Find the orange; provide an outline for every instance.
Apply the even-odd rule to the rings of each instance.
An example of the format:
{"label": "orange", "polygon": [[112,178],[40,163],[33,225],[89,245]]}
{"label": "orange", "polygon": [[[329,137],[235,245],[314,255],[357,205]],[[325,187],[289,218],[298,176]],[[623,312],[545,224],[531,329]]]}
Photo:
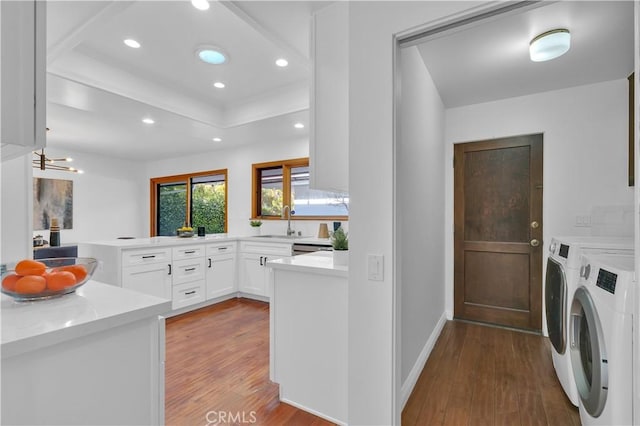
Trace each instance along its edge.
{"label": "orange", "polygon": [[46,265],[44,263],[29,259],[25,259],[17,263],[15,268],[15,272],[19,275],[43,275],[46,269]]}
{"label": "orange", "polygon": [[2,281],[2,287],[6,290],[11,291],[15,291],[16,282],[21,278],[22,278],[22,276],[15,274],[9,274],[4,277]]}
{"label": "orange", "polygon": [[46,289],[46,281],[44,277],[35,275],[28,275],[22,277],[18,279],[15,285],[15,292],[25,294],[35,294],[40,293]]}
{"label": "orange", "polygon": [[48,274],[46,278],[46,286],[49,290],[56,291],[72,286],[76,284],[76,276],[72,272],[66,271],[55,271]]}
{"label": "orange", "polygon": [[80,282],[84,280],[88,274],[86,269],[84,265],[78,264],[76,265],[71,265],[60,268],[60,270],[70,272],[74,274],[76,279],[76,282]]}

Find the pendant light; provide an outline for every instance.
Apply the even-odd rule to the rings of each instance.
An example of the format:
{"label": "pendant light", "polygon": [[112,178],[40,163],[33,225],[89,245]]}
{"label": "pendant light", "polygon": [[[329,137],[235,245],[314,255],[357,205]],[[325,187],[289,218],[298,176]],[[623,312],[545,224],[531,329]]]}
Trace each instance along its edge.
{"label": "pendant light", "polygon": [[67,171],[82,174],[83,171],[70,166],[61,165],[55,163],[66,162],[71,162],[74,160],[71,158],[55,158],[53,159],[47,158],[43,148],[40,152],[34,151],[33,153],[35,156],[32,162],[33,168],[37,168],[41,170],[50,170]]}
{"label": "pendant light", "polygon": [[530,42],[529,51],[531,61],[538,62],[547,61],[558,57],[566,53],[570,49],[571,36],[569,30],[565,29],[554,29],[541,34],[537,36]]}

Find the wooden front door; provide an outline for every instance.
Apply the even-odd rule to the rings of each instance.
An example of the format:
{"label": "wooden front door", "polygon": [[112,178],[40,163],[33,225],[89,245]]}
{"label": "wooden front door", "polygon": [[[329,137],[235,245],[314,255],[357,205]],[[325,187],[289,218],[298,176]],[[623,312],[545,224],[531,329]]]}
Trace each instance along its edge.
{"label": "wooden front door", "polygon": [[454,314],[456,318],[485,322],[524,329],[541,330],[542,320],[542,209],[543,143],[541,134],[537,134],[458,144],[454,149]]}

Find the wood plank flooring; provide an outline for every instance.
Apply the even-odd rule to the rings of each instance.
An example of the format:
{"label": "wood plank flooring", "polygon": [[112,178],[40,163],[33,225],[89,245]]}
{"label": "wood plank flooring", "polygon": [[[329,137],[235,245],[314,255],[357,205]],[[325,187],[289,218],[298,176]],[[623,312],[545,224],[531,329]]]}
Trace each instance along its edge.
{"label": "wood plank flooring", "polygon": [[215,305],[168,319],[166,323],[165,408],[165,421],[167,425],[249,424],[260,425],[308,425],[312,426],[331,425],[327,421],[279,401],[278,396],[278,386],[269,380],[269,304],[245,299],[232,299]]}
{"label": "wood plank flooring", "polygon": [[553,369],[549,340],[541,336],[482,325],[450,320],[445,326],[402,413],[402,425],[459,425],[557,425],[576,426],[580,425],[578,409],[572,405],[564,393]]}

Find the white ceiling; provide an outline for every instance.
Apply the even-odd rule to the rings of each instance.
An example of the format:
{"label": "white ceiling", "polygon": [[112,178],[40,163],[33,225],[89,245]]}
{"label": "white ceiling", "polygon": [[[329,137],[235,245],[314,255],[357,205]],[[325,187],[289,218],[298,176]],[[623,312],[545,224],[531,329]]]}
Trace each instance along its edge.
{"label": "white ceiling", "polygon": [[[187,1],[51,1],[47,3],[48,22],[47,59],[48,66],[47,145],[62,150],[78,151],[113,157],[150,160],[247,144],[308,138],[308,126],[301,130],[292,128],[295,122],[308,123],[310,63],[309,58],[310,16],[329,1],[211,1],[209,11],[198,11]],[[601,81],[627,77],[633,66],[633,7],[631,2],[570,2],[554,3],[490,21],[427,40],[418,47],[447,108]],[[564,56],[551,62],[535,63],[529,61],[527,51],[529,40],[539,33],[555,27],[566,27],[572,31],[572,49]],[[200,63],[193,54],[200,44],[215,45],[224,49],[230,57],[228,64],[217,66]],[[136,50],[124,46],[123,38],[136,38],[143,46]],[[285,56],[291,65],[286,68],[275,67],[274,60]],[[212,87],[213,81],[223,81],[227,86],[222,90]],[[150,116],[157,122],[146,126],[140,120]],[[222,142],[213,142],[212,137],[222,137]]]}
{"label": "white ceiling", "polygon": [[[466,27],[442,37],[434,37],[419,45],[419,50],[446,107],[454,107],[611,80],[626,78],[634,69],[634,32],[633,1],[565,1],[534,8],[528,11],[494,19],[488,23]],[[571,33],[571,48],[564,56],[547,62],[533,62],[529,59],[528,48],[530,40],[539,34],[555,28],[568,28]]]}

